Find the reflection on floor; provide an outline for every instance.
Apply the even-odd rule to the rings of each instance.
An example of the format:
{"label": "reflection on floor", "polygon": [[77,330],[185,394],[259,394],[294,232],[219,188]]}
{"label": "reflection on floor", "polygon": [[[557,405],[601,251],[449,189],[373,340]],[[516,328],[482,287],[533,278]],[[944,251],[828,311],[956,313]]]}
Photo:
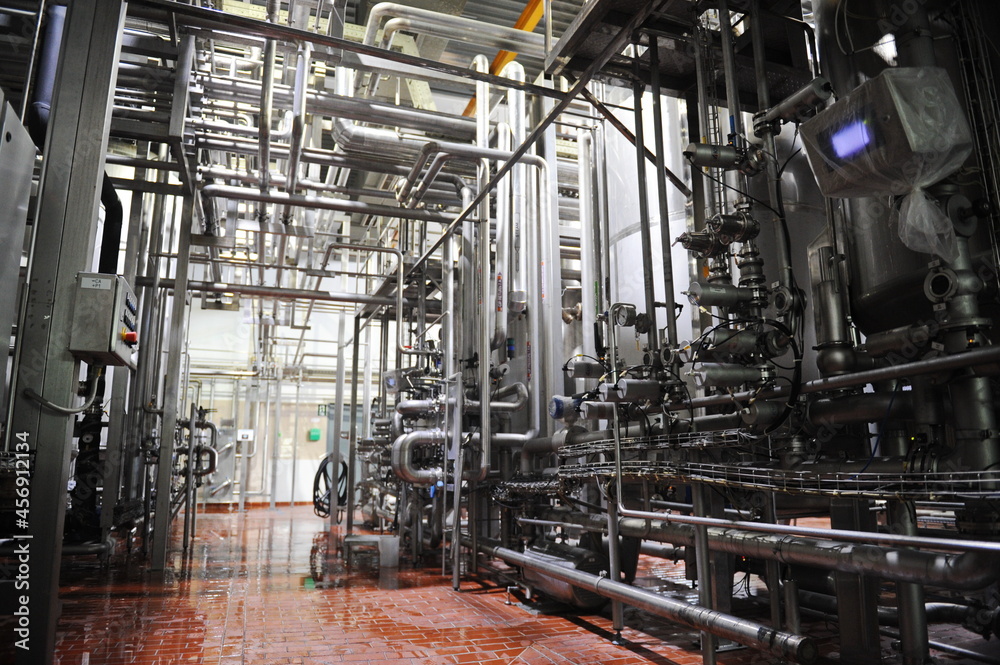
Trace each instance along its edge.
{"label": "reflection on floor", "polygon": [[[246,514],[218,513],[199,516],[199,535],[188,558],[176,552],[166,576],[127,572],[125,565],[104,569],[94,560],[78,559],[64,571],[62,593],[64,611],[59,627],[57,664],[64,665],[170,665],[185,663],[266,665],[352,663],[405,665],[461,663],[611,665],[641,664],[686,665],[702,662],[695,632],[631,610],[627,611],[626,645],[613,645],[610,616],[544,612],[553,606],[544,603],[507,605],[505,588],[484,582],[464,581],[461,592],[453,591],[449,577],[442,576],[439,559],[416,569],[404,556],[398,569],[378,569],[377,559],[358,558],[348,570],[340,552],[329,550],[327,525],[305,508],[256,509]],[[676,566],[644,557],[637,584],[691,590]],[[718,661],[724,665],[765,664],[769,659],[744,649],[723,654]],[[827,644],[835,629],[822,623],[809,625],[807,632]],[[955,638],[976,648],[996,646],[958,628]]]}

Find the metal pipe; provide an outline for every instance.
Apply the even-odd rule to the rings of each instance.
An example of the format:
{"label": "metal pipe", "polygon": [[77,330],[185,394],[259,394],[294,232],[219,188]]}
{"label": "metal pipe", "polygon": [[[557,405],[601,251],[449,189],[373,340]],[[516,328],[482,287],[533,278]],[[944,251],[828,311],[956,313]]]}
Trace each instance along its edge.
{"label": "metal pipe", "polygon": [[[526,165],[518,163],[511,170],[510,184],[512,196],[512,215],[510,237],[513,249],[513,260],[509,278],[507,299],[509,310],[518,313],[523,312],[527,304],[527,290],[526,283],[528,267],[528,250],[526,246],[528,209],[527,188],[528,173]],[[519,145],[523,143],[527,134],[526,103],[523,91],[510,89],[508,93],[508,110],[513,143]],[[511,62],[503,70],[502,74],[514,80],[525,81],[525,71],[519,63]]]}
{"label": "metal pipe", "polygon": [[[661,260],[664,283],[664,300],[667,306],[666,313],[667,333],[666,346],[672,350],[678,346],[674,298],[676,293],[673,280],[672,239],[669,221],[669,206],[667,188],[665,157],[666,146],[664,136],[660,80],[658,39],[654,36],[650,36],[649,48],[651,92],[653,103],[653,115],[655,150],[656,177],[658,197],[658,207],[662,255]],[[654,327],[651,335],[655,338],[659,333]]]}
{"label": "metal pipe", "polygon": [[[960,590],[975,590],[983,588],[1000,579],[1000,568],[997,564],[1000,553],[1000,543],[927,538],[803,527],[789,527],[794,530],[812,531],[812,535],[761,533],[746,526],[772,527],[783,526],[764,523],[730,522],[713,518],[689,518],[682,521],[676,516],[659,514],[658,518],[623,517],[620,521],[621,535],[687,546],[696,546],[694,520],[741,525],[737,527],[722,527],[706,524],[709,549],[760,559],[852,573],[878,576],[891,581],[914,582]],[[579,524],[592,531],[606,529],[605,516],[571,512],[560,509],[549,509],[538,514],[540,518]],[[959,555],[900,548],[891,545],[917,546],[957,550]],[[872,542],[856,542],[867,536]]]}
{"label": "metal pipe", "polygon": [[593,180],[593,137],[592,130],[580,129],[578,133],[578,156],[581,236],[580,243],[581,278],[582,345],[584,354],[596,354],[595,324],[597,320],[598,310],[597,300],[600,287],[597,277],[599,272],[597,267],[596,218],[594,207],[595,194]]}
{"label": "metal pipe", "polygon": [[[516,382],[505,386],[499,389],[490,396],[490,410],[500,413],[513,413],[521,410],[527,405],[529,397],[529,392],[527,387],[524,383]],[[481,408],[479,400],[464,399],[464,407],[467,412],[477,410]],[[509,396],[517,396],[513,402],[500,401],[504,398]]]}
{"label": "metal pipe", "polygon": [[[293,300],[355,303],[362,304],[388,306],[396,304],[395,298],[356,293],[315,291],[307,289],[301,289],[260,286],[245,284],[221,284],[210,282],[192,281],[187,284],[187,292],[231,293],[252,296]],[[176,281],[172,279],[164,279],[159,281],[160,289],[173,289]],[[150,285],[148,278],[137,279],[138,284],[142,286]]]}
{"label": "metal pipe", "polygon": [[424,446],[443,445],[447,440],[446,433],[438,428],[433,430],[414,430],[397,438],[393,443],[391,449],[391,467],[396,476],[405,482],[415,485],[428,486],[444,480],[444,470],[439,467],[431,469],[418,469],[413,466],[413,449],[418,446]]}
{"label": "metal pipe", "polygon": [[[370,11],[363,43],[369,45],[374,45],[382,19],[389,17],[414,19],[420,22],[420,30],[435,30],[427,34],[473,43],[508,48],[498,42],[502,41],[509,45],[509,49],[536,57],[545,57],[544,42],[541,36],[514,28],[509,28],[466,18],[444,14],[410,6],[387,2],[375,4]],[[491,36],[498,41],[495,45],[477,40]],[[385,32],[389,32],[388,23],[385,28]],[[383,42],[387,39],[383,35]]]}
{"label": "metal pipe", "polygon": [[[485,74],[470,74],[462,67],[421,57],[383,49],[343,38],[320,34],[279,24],[271,24],[255,19],[169,0],[136,0],[133,6],[136,17],[148,16],[162,22],[163,18],[156,10],[169,12],[182,25],[226,31],[231,36],[237,32],[261,38],[273,38],[295,43],[312,42],[319,52],[328,53],[342,51],[358,54],[363,66],[396,69],[399,74],[424,80],[443,80],[462,84],[478,78],[507,87],[515,84],[496,76]],[[566,101],[567,94],[549,87],[527,83],[522,86],[527,92]],[[631,33],[635,25],[651,12],[651,8],[643,11],[621,31]],[[618,42],[614,41],[607,49],[608,54],[616,50]],[[155,12],[145,12],[142,8],[151,9]]]}
{"label": "metal pipe", "polygon": [[[904,665],[924,665],[928,659],[928,635],[927,626],[928,620],[923,585],[917,582],[896,582],[896,596],[903,661]],[[917,522],[915,508],[911,502],[891,501],[889,505],[889,515],[894,531],[908,535],[917,535]]]}
{"label": "metal pipe", "polygon": [[[486,23],[462,17],[434,12],[426,12],[434,17],[430,20],[418,18],[393,18],[386,22],[378,45],[384,48],[391,48],[395,33],[402,31],[425,34],[425,35],[463,42],[493,49],[510,50],[534,57],[544,57],[543,37],[530,32],[504,26]],[[395,5],[410,11],[427,11],[412,7]],[[369,96],[373,96],[375,91],[369,88]],[[376,10],[381,4],[376,6],[372,13]]]}
{"label": "metal pipe", "polygon": [[[269,177],[270,171],[270,148],[272,109],[274,101],[274,73],[276,54],[276,39],[270,38],[266,40],[263,57],[262,82],[260,101],[260,118],[258,128],[259,154],[259,170],[261,174],[260,189],[261,193],[267,193],[270,187]],[[280,0],[267,0],[266,7],[266,18],[269,23],[277,23],[280,4]]]}
{"label": "metal pipe", "polygon": [[[800,394],[839,390],[903,378],[907,378],[988,364],[1000,361],[1000,347],[990,346],[930,359],[895,365],[854,373],[817,379],[802,384]],[[733,400],[744,402],[753,398],[766,399],[786,397],[790,391],[786,386],[780,388],[757,392],[743,392],[723,395],[700,397],[681,403],[665,405],[664,408],[674,411],[713,406],[732,404]]]}
{"label": "metal pipe", "polygon": [[325,268],[333,249],[368,251],[376,253],[392,254],[396,259],[396,314],[397,351],[406,355],[430,355],[432,351],[417,349],[413,349],[406,346],[403,339],[404,334],[403,315],[404,305],[408,304],[403,295],[405,280],[403,254],[397,248],[348,243],[329,243],[320,266]]}
{"label": "metal pipe", "polygon": [[[794,287],[789,239],[783,227],[785,222],[783,218],[784,212],[781,190],[781,179],[775,157],[776,149],[773,127],[765,122],[763,130],[764,149],[768,156],[766,160],[766,173],[770,206],[776,214],[772,220],[773,239],[778,263],[778,280],[782,287],[789,289]],[[770,108],[770,96],[768,85],[763,24],[761,19],[762,7],[760,0],[754,0],[751,13],[751,39],[757,84],[758,108],[762,111]],[[793,322],[798,316],[792,316]]]}
{"label": "metal pipe", "polygon": [[[472,478],[476,483],[485,480],[490,468],[492,422],[491,417],[490,377],[492,342],[492,308],[489,302],[488,285],[494,283],[491,278],[490,209],[489,198],[483,198],[479,214],[480,223],[477,227],[476,253],[478,260],[479,299],[478,308],[478,383],[480,400],[479,409],[481,439],[479,473]],[[478,81],[476,85],[477,111],[477,146],[481,149],[489,149],[489,123],[490,89],[488,82]],[[489,179],[490,163],[486,158],[478,162],[478,182],[480,189],[486,186]],[[471,67],[478,72],[489,71],[489,63],[485,55],[476,55]],[[479,495],[470,493],[470,500]],[[485,289],[487,302],[483,302]]]}
{"label": "metal pipe", "polygon": [[619,601],[698,630],[703,630],[797,663],[813,663],[818,655],[817,647],[811,638],[774,629],[770,627],[648,591],[614,580],[549,562],[538,557],[497,546],[482,544],[479,550],[517,566],[539,571],[554,578],[611,599]]}
{"label": "metal pipe", "polygon": [[[306,90],[311,67],[312,43],[304,43],[299,46],[298,59],[295,76],[295,82],[293,102],[293,114],[291,139],[287,169],[286,192],[292,196],[296,195],[298,186],[299,170],[305,131],[305,121],[307,109],[307,99]],[[290,223],[290,206],[285,205],[279,221]],[[279,266],[285,262],[279,259]],[[280,284],[280,271],[278,279]]]}
{"label": "metal pipe", "polygon": [[[697,524],[694,528],[694,537],[695,553],[698,576],[698,588],[699,602],[702,606],[712,608],[714,601],[712,571],[707,532],[707,526]],[[710,491],[709,487],[703,484],[699,484],[692,487],[693,511],[696,516],[706,516],[708,508],[706,493]],[[701,649],[705,665],[715,665],[717,644],[713,635],[708,630],[703,630],[701,636]]]}
{"label": "metal pipe", "polygon": [[267,202],[318,209],[366,215],[378,215],[392,218],[411,219],[443,223],[451,222],[453,217],[447,214],[428,211],[372,205],[361,202],[306,195],[290,195],[286,193],[270,192],[255,192],[251,189],[222,185],[211,184],[201,188],[203,196],[262,202]]}
{"label": "metal pipe", "polygon": [[[645,91],[645,84],[641,75],[641,67],[638,55],[638,46],[634,45],[634,68],[636,77],[633,83],[633,100],[635,121],[636,151],[636,165],[639,209],[639,225],[641,244],[641,257],[643,272],[643,290],[645,311],[650,323],[647,344],[652,357],[658,359],[659,344],[655,301],[654,268],[652,252],[651,225],[647,186],[645,154],[640,147],[644,148],[643,106],[642,102]],[[667,317],[673,319],[671,311]]]}

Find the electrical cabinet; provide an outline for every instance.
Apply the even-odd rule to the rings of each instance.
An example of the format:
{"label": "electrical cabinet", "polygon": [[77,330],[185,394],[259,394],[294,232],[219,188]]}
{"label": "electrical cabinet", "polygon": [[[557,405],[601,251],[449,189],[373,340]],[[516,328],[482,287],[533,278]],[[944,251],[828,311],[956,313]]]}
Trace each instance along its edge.
{"label": "electrical cabinet", "polygon": [[70,338],[70,351],[77,358],[88,363],[109,366],[126,366],[135,370],[133,355],[138,341],[137,318],[137,300],[131,288],[123,277],[113,274],[91,273],[79,273],[77,281],[77,295],[75,299],[73,323]]}

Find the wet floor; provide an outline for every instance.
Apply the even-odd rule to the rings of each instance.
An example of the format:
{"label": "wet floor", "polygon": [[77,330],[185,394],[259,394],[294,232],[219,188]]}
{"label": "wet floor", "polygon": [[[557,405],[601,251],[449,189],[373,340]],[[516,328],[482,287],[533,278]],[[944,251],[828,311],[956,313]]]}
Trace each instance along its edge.
{"label": "wet floor", "polygon": [[[548,603],[523,604],[515,597],[511,605],[504,587],[467,580],[456,593],[437,560],[417,569],[404,556],[398,569],[379,569],[375,556],[357,558],[349,569],[336,547],[331,548],[325,522],[312,514],[310,507],[199,515],[199,535],[188,558],[175,552],[166,575],[131,572],[125,566],[103,569],[94,561],[78,560],[63,573],[64,613],[59,625],[57,662],[61,665],[97,664],[101,665],[203,663],[211,665],[324,665],[330,663],[389,663],[396,665],[471,663],[517,664],[688,665],[702,662],[694,632],[630,610],[624,645],[614,645],[610,616],[560,612]],[[678,566],[645,558],[636,584],[683,591],[690,588]],[[743,649],[720,657],[724,665],[764,664],[771,660]],[[833,633],[829,626],[815,624],[808,631],[826,644]]]}

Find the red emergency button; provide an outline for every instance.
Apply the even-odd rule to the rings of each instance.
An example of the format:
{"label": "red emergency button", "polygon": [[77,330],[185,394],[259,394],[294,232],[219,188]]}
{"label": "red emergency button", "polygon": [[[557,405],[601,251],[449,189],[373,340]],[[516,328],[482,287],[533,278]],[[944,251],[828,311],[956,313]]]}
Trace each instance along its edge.
{"label": "red emergency button", "polygon": [[138,333],[135,331],[126,331],[122,333],[122,338],[125,344],[130,346],[134,346],[138,341]]}

